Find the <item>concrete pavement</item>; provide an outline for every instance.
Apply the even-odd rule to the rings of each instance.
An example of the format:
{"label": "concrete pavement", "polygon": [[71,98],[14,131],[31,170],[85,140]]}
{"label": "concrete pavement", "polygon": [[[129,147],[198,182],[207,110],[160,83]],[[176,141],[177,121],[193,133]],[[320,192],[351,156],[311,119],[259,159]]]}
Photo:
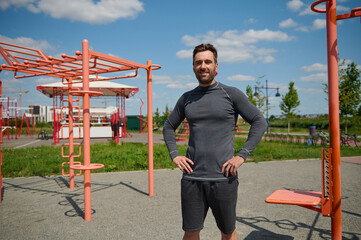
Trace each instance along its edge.
{"label": "concrete pavement", "polygon": [[[72,191],[68,187],[68,178],[60,176],[17,178],[3,178],[3,198],[0,207],[0,239],[8,240],[25,239],[139,239],[156,240],[181,239],[183,234],[181,227],[180,184],[181,172],[177,169],[172,170],[154,170],[154,197],[148,197],[148,171],[142,171],[92,174],[92,221],[86,222],[83,218],[84,203],[83,176],[76,177],[76,186]],[[296,206],[267,204],[263,201],[273,192],[278,189],[321,191],[321,164],[319,159],[264,162],[260,163],[245,163],[239,170],[239,185],[236,227],[239,239],[302,239],[330,239],[331,219],[311,210]],[[343,239],[361,239],[361,157],[341,158]],[[210,211],[200,236],[202,240],[220,239],[220,235]],[[33,143],[38,139],[31,139],[27,142],[16,141],[20,147],[32,146],[37,143],[52,144],[48,139]],[[155,143],[162,140],[162,135],[155,135]],[[134,136],[141,142],[147,135]],[[3,147],[9,147],[8,143],[4,140]]]}
{"label": "concrete pavement", "polygon": [[[83,218],[84,199],[83,192],[82,176],[76,177],[76,187],[72,191],[68,187],[68,179],[61,176],[4,179],[3,201],[0,207],[0,239],[130,239],[181,239],[183,233],[181,229],[180,188],[181,171],[176,170],[158,170],[154,171],[155,194],[152,198],[148,196],[148,172],[144,171],[92,174],[92,221],[86,222]],[[256,163],[245,163],[239,170],[239,187],[236,225],[239,239],[330,239],[331,219],[316,212],[297,206],[267,204],[263,201],[275,190],[280,189],[309,190],[321,191],[321,167],[320,160],[301,160],[299,161],[281,161]],[[342,201],[343,239],[361,239],[361,206],[360,202],[361,192],[360,178],[361,164],[342,162],[341,172],[342,176]],[[201,233],[201,239],[220,239],[219,233],[210,211],[206,220],[204,229]]]}

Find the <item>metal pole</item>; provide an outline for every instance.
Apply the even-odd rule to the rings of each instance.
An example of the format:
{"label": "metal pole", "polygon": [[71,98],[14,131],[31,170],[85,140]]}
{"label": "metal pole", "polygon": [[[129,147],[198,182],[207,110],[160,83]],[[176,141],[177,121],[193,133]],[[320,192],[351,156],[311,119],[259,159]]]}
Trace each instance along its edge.
{"label": "metal pole", "polygon": [[[89,114],[90,109],[90,105],[89,101],[90,97],[88,93],[85,91],[89,91],[89,44],[87,40],[83,40],[82,46],[83,62],[82,61],[83,67],[83,89],[86,93],[84,94],[83,99],[83,135],[84,157],[84,166],[90,166],[90,112]],[[84,172],[84,219],[87,221],[91,221],[91,174],[90,169],[85,169]]]}
{"label": "metal pole", "polygon": [[327,50],[328,72],[329,109],[330,140],[330,146],[332,150],[331,166],[333,170],[333,195],[332,205],[331,228],[331,233],[332,239],[342,239],[342,230],[341,207],[341,176],[340,153],[340,144],[339,121],[339,99],[338,76],[338,65],[337,42],[336,3],[336,0],[328,0],[326,3],[326,16],[327,38]]}
{"label": "metal pole", "polygon": [[73,129],[74,124],[73,111],[73,95],[69,92],[72,88],[72,79],[68,79],[68,86],[69,90],[68,99],[68,115],[69,135],[69,187],[70,189],[74,189],[74,171],[75,170],[70,167],[74,165],[74,138]]}
{"label": "metal pole", "polygon": [[149,177],[148,175],[149,181],[149,196],[153,196],[154,194],[154,187],[153,166],[153,126],[152,105],[152,61],[148,60],[147,63],[148,67],[147,74],[147,103],[148,111],[147,109],[148,115],[148,161]]}
{"label": "metal pole", "polygon": [[266,109],[267,125],[267,135],[269,132],[269,116],[268,109],[269,105],[268,100],[268,80],[266,80]]}

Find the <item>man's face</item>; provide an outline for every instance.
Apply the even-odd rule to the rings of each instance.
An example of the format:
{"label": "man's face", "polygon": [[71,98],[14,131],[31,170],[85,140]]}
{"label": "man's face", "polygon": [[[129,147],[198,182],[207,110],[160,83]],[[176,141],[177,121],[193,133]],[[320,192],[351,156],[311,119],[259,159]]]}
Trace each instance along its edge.
{"label": "man's face", "polygon": [[199,85],[203,87],[209,86],[215,82],[215,74],[218,68],[218,64],[214,62],[214,56],[212,52],[210,51],[202,51],[204,52],[199,52],[194,56],[193,69],[194,72],[199,82]]}

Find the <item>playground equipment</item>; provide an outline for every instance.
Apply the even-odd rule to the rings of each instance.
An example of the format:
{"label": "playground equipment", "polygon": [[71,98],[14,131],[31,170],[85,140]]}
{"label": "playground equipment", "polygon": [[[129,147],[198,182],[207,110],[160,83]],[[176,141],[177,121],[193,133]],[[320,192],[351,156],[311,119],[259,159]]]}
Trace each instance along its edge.
{"label": "playground equipment", "polygon": [[148,122],[144,119],[143,119],[142,115],[143,117],[142,112],[142,107],[144,104],[143,100],[140,98],[141,103],[140,110],[140,114],[138,118],[140,121],[140,133],[145,133],[145,129],[143,129],[143,121],[146,125],[147,123]]}
{"label": "playground equipment", "polygon": [[[357,17],[361,17],[361,7],[353,9],[350,13],[339,15],[336,14],[336,0],[318,0],[311,5],[311,9],[315,12],[320,13],[326,13],[327,45],[328,74],[329,112],[330,140],[330,149],[322,149],[323,178],[322,193],[316,192],[278,190],[266,199],[266,202],[271,203],[296,205],[312,209],[312,210],[321,211],[323,215],[331,217],[331,239],[342,240],[341,198],[341,185],[340,143],[339,120],[339,100],[338,75],[337,30],[337,20],[340,20]],[[326,10],[317,9],[316,6],[324,2],[326,3]],[[313,208],[321,202],[321,209]]]}
{"label": "playground equipment", "polygon": [[[14,128],[15,132],[15,139],[17,139],[17,100],[13,98],[8,97],[2,98],[0,96],[0,100],[2,108],[2,118],[7,120],[2,121],[1,127],[1,131],[4,132],[7,136],[7,140],[10,140],[10,129]],[[10,126],[10,118],[14,119],[15,124],[14,126]]]}
{"label": "playground equipment", "polygon": [[[69,128],[67,124],[61,126],[60,121],[65,122],[67,121],[68,109],[68,100],[69,93],[68,88],[61,83],[52,83],[50,84],[39,85],[35,88],[43,93],[43,94],[53,98],[53,107],[55,120],[54,125],[58,127],[54,128],[54,145],[59,142],[59,138],[68,138],[69,132]],[[91,91],[101,92],[103,98],[116,98],[116,107],[117,121],[122,120],[125,124],[125,99],[133,96],[139,91],[139,87],[130,86],[109,81],[91,81],[97,78],[94,76],[90,76],[89,87]],[[100,124],[95,127],[93,123],[90,133],[92,137],[111,137],[111,127]],[[74,106],[73,107],[76,111],[72,112],[77,114],[74,119],[78,122],[76,125],[75,136],[83,135],[80,124],[82,120],[81,115],[82,111],[79,106]],[[80,89],[83,85],[79,82],[73,84],[73,88]],[[121,132],[122,135],[127,132],[124,125]],[[113,139],[119,144],[119,134],[117,134],[117,138]],[[93,115],[95,108],[90,108],[90,114]],[[79,105],[79,98],[72,101],[77,104]],[[119,111],[120,107],[123,115],[119,117]],[[74,79],[74,81],[80,80],[82,79]],[[59,131],[55,131],[56,128]]]}
{"label": "playground equipment", "polygon": [[175,137],[176,135],[176,141],[188,141],[189,135],[189,125],[186,119],[180,124],[180,125],[176,132]]}
{"label": "playground equipment", "polygon": [[[77,51],[75,56],[71,56],[64,54],[59,58],[45,55],[42,51],[6,43],[0,42],[0,53],[3,57],[6,63],[0,66],[0,71],[5,70],[14,71],[14,78],[22,78],[42,76],[47,76],[61,78],[61,82],[67,87],[68,93],[68,109],[69,115],[67,119],[69,127],[69,142],[68,146],[69,152],[69,185],[71,189],[74,188],[74,170],[79,170],[84,171],[84,218],[87,222],[91,220],[91,180],[90,176],[91,170],[103,168],[104,164],[91,163],[90,154],[90,96],[99,96],[103,93],[96,91],[92,91],[89,86],[89,82],[111,80],[136,77],[138,73],[138,69],[143,69],[147,71],[147,97],[148,113],[152,113],[152,71],[162,68],[161,66],[152,64],[149,59],[146,65],[119,58],[94,51],[89,49],[89,42],[85,39],[82,43],[82,51]],[[84,160],[83,164],[75,164],[74,158],[81,155],[74,156],[74,141],[73,130],[74,126],[73,105],[78,99],[73,100],[73,96],[80,96],[83,100],[83,148]],[[153,132],[151,127],[148,131],[148,164],[149,196],[153,196],[154,192],[153,169]],[[123,71],[132,72],[132,75],[126,74],[122,76],[111,76],[108,74]],[[148,114],[148,123],[152,125],[152,114]],[[81,88],[76,88],[72,86],[76,83],[82,83]],[[89,74],[95,75],[94,79],[89,80]],[[100,75],[107,76],[102,79]],[[79,154],[82,149],[79,148]]]}
{"label": "playground equipment", "polygon": [[242,119],[238,119],[237,122],[235,130],[237,133],[241,133],[242,131],[241,126],[244,122],[244,120]]}
{"label": "playground equipment", "polygon": [[[17,99],[8,97],[1,98],[0,96],[0,101],[2,104],[2,116],[3,120],[1,126],[1,131],[7,136],[7,140],[10,140],[10,129],[14,129],[14,133],[15,139],[16,139],[21,136],[22,129],[25,119],[25,121],[27,128],[25,134],[31,136],[30,125],[30,121],[31,121],[35,135],[37,134],[36,131],[34,120],[32,117],[28,117],[25,112],[24,115],[23,113],[20,129],[18,129],[18,123],[17,125],[18,116],[17,111],[22,108],[19,108],[17,103]],[[14,119],[14,126],[10,126],[10,119]]]}
{"label": "playground equipment", "polygon": [[7,91],[2,93],[5,94],[19,94],[19,115],[22,115],[22,96],[24,93],[28,93],[29,92],[28,90],[22,91],[21,86],[19,90],[20,91]]}

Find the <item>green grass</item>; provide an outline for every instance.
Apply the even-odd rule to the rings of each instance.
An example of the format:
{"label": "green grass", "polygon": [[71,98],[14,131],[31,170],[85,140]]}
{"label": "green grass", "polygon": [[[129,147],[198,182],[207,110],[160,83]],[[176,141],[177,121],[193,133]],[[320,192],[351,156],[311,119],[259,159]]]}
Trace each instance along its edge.
{"label": "green grass", "polygon": [[[4,177],[17,177],[38,176],[61,175],[61,163],[69,160],[61,158],[61,147],[47,146],[41,146],[43,147],[18,149],[3,149],[3,159],[2,172]],[[112,142],[105,144],[95,144],[91,145],[91,163],[101,163],[106,166],[102,169],[96,170],[91,172],[112,172],[123,171],[144,170],[148,169],[148,145],[139,143],[126,143],[117,146]],[[308,146],[303,143],[269,142],[262,141],[250,156],[249,161],[255,162],[294,159],[320,158],[321,154],[321,146]],[[176,168],[171,161],[165,144],[154,145],[154,169]],[[361,148],[349,147],[341,147],[341,156],[361,156]],[[240,149],[245,142],[245,138],[236,138],[236,149]],[[185,155],[187,146],[181,145],[177,147],[181,155]],[[76,158],[75,161],[83,161],[83,158]],[[68,168],[65,168],[65,172],[68,173]]]}

